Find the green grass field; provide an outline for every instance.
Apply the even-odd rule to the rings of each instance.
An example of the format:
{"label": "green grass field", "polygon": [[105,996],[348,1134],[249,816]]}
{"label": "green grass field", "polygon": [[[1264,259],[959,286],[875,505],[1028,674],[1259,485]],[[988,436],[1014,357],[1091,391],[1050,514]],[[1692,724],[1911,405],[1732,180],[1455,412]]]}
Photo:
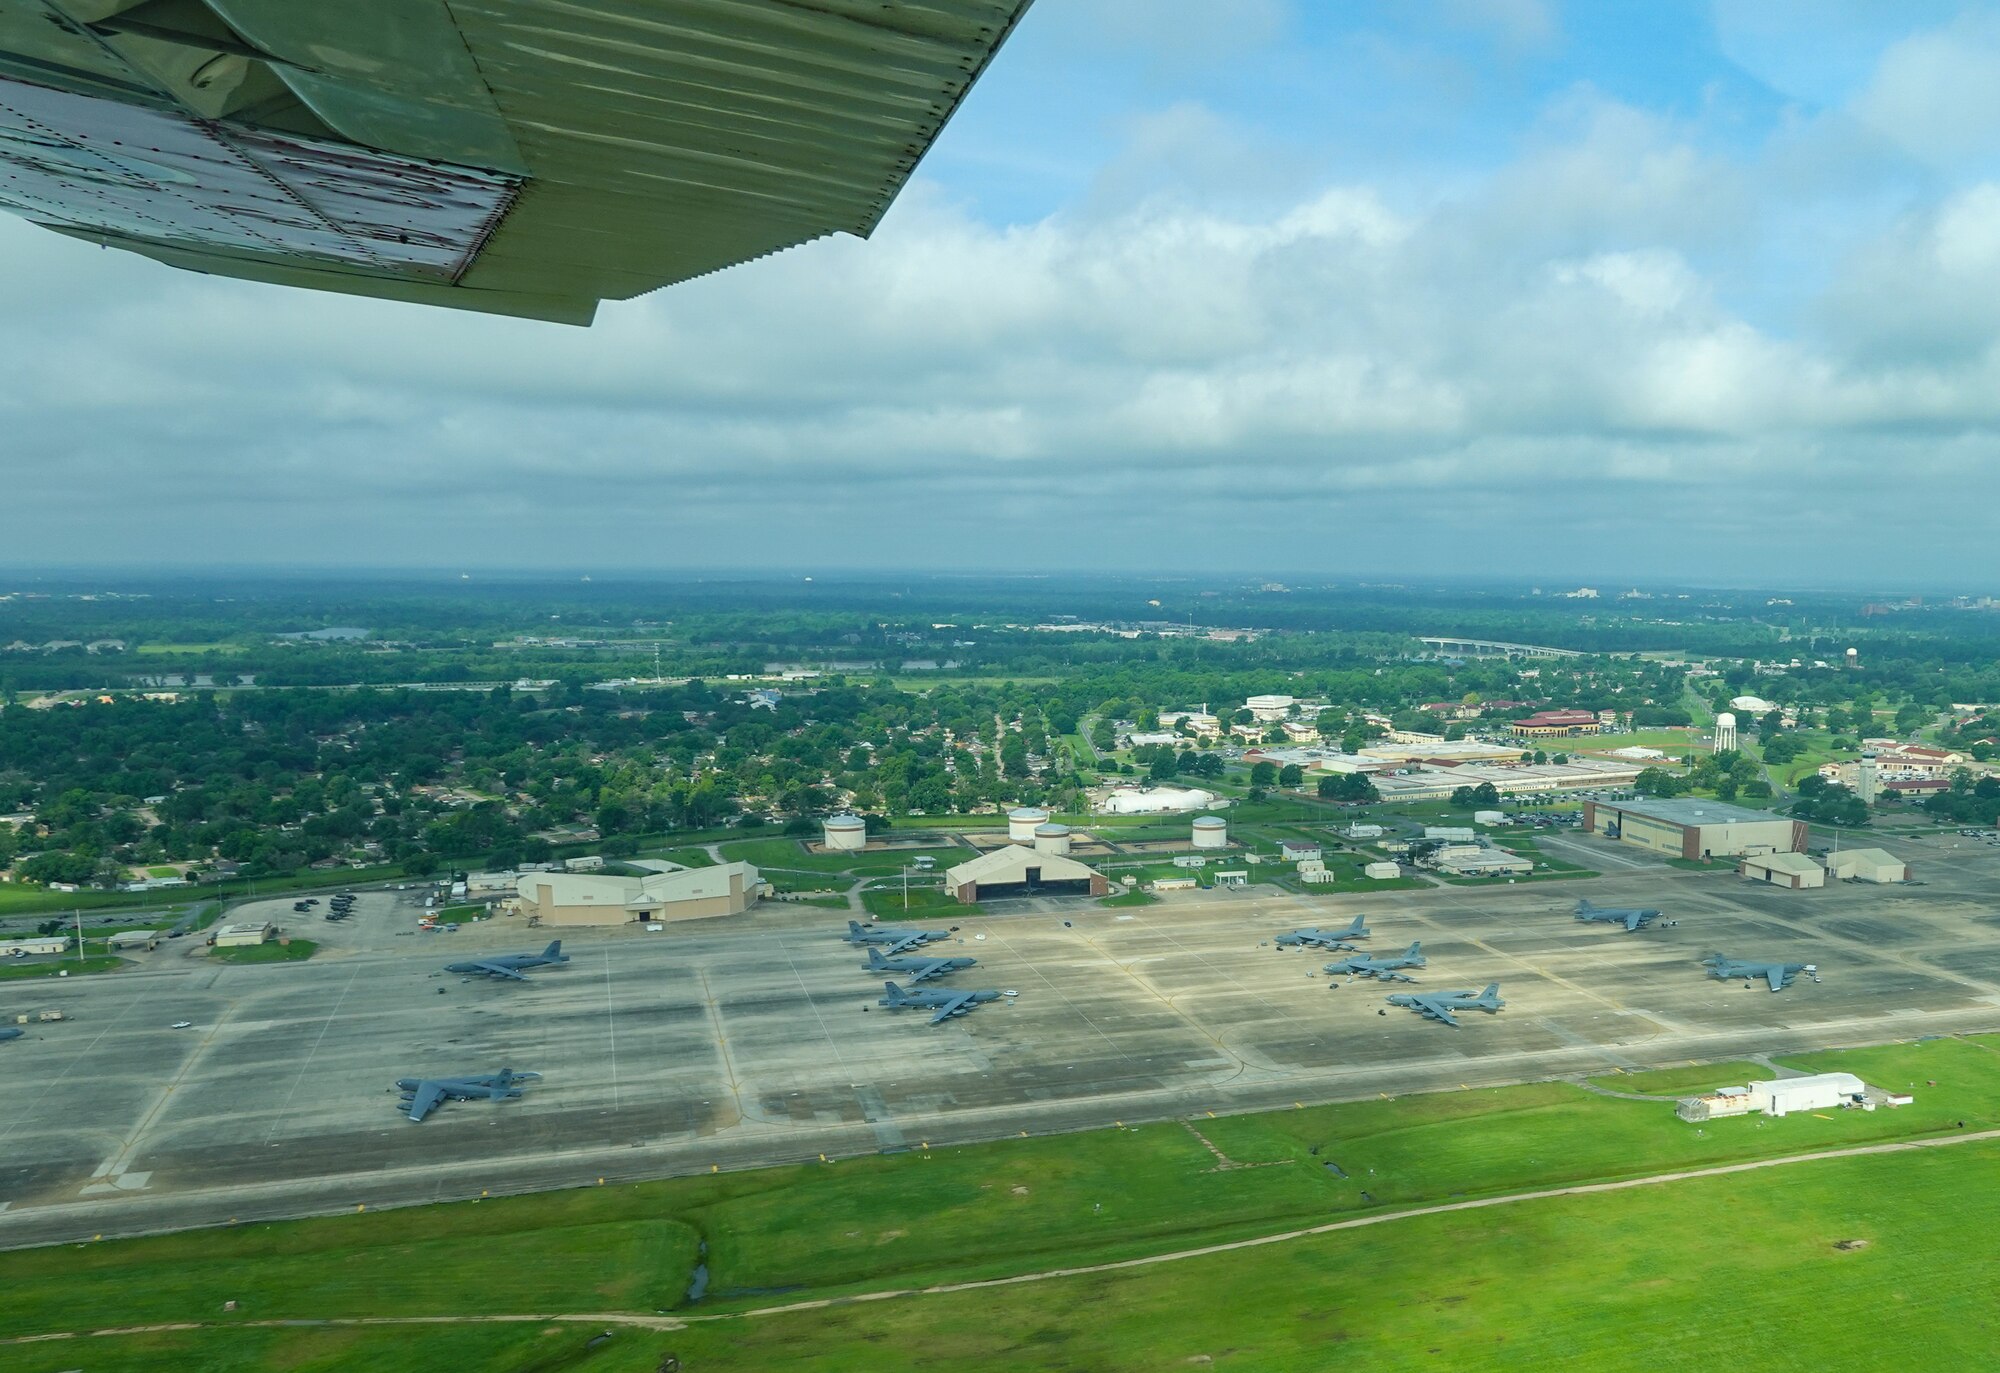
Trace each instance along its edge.
{"label": "green grass field", "polygon": [[14,980],[57,976],[64,973],[72,976],[111,972],[128,966],[128,960],[114,955],[88,955],[80,961],[72,954],[60,957],[10,958],[0,962],[0,980]]}
{"label": "green grass field", "polygon": [[211,948],[208,956],[216,961],[234,964],[261,964],[302,961],[313,956],[318,946],[312,941],[295,938],[284,944],[273,940],[260,945]]}
{"label": "green grass field", "polygon": [[863,905],[873,916],[886,919],[950,918],[954,919],[975,917],[981,914],[979,907],[962,904],[938,888],[911,887],[906,894],[899,886],[866,891],[862,895]]}
{"label": "green grass field", "polygon": [[[2000,1127],[2000,1041],[1950,1039],[1801,1057],[1795,1067],[1850,1070],[1883,1087],[1918,1084],[1912,1108],[1683,1124],[1665,1103],[1617,1100],[1555,1082],[1160,1124],[748,1172],[0,1255],[0,1331],[18,1334],[154,1322],[678,1310],[703,1322],[673,1332],[624,1331],[593,1353],[571,1328],[415,1327],[382,1344],[373,1331],[207,1329],[51,1346],[52,1368],[312,1368],[653,1369],[670,1353],[688,1369],[1159,1369],[1207,1355],[1218,1367],[1269,1370],[1346,1366],[1536,1368],[1712,1367],[1719,1324],[1756,1323],[1760,1368],[1877,1368],[1886,1336],[1937,1329],[1925,1357],[1969,1368],[1999,1339],[1982,1252],[2000,1213],[2000,1194],[1980,1181],[2000,1159],[1993,1144],[1841,1160],[1413,1219],[1122,1272],[713,1323],[708,1318],[776,1304],[1130,1259],[1382,1212],[1889,1141]],[[1741,1062],[1606,1077],[1613,1090],[1684,1091],[1764,1075]],[[1832,1310],[1867,1312],[1865,1333],[1818,1339]],[[712,1285],[696,1307],[681,1300],[703,1240]]]}

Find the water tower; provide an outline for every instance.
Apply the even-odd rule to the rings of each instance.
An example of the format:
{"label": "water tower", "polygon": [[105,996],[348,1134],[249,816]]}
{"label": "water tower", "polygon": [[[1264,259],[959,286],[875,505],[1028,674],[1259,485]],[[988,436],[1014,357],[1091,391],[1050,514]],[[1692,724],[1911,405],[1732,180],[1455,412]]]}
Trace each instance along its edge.
{"label": "water tower", "polygon": [[1718,752],[1725,750],[1735,750],[1739,747],[1736,716],[1729,712],[1721,712],[1715,717],[1714,734],[1714,749]]}

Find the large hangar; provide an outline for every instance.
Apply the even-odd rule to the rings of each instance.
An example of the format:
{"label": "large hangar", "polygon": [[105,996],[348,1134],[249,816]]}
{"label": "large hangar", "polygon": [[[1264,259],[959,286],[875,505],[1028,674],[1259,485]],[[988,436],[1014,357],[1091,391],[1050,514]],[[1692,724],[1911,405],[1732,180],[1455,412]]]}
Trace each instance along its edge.
{"label": "large hangar", "polygon": [[1106,896],[1109,892],[1108,878],[1087,865],[1059,854],[1014,845],[992,851],[947,870],[945,887],[960,903],[973,904],[986,899],[1033,895]]}
{"label": "large hangar", "polygon": [[618,925],[637,921],[666,922],[738,914],[748,909],[764,893],[761,876],[753,865],[740,862],[637,877],[532,871],[519,878],[516,887],[520,912],[550,926]]}
{"label": "large hangar", "polygon": [[1806,823],[1723,802],[1684,798],[1667,798],[1612,803],[1585,801],[1581,828],[1674,857],[1697,859],[1764,853],[1804,853],[1809,835]]}

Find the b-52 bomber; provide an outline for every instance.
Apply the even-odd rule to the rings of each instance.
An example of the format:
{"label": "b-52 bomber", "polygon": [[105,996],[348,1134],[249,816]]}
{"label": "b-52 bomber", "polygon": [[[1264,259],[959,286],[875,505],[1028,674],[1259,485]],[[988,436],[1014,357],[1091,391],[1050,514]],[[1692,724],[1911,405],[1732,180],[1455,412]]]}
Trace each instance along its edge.
{"label": "b-52 bomber", "polygon": [[[1641,908],[1598,907],[1586,898],[1577,902],[1574,912],[1576,920],[1587,923],[1622,924],[1628,932],[1642,930],[1663,914],[1659,909]],[[1678,922],[1665,922],[1670,925]]]}
{"label": "b-52 bomber", "polygon": [[939,958],[913,957],[886,958],[879,947],[870,945],[868,949],[868,962],[862,966],[864,970],[879,973],[891,973],[906,976],[914,984],[975,966],[978,960],[968,957]]}
{"label": "b-52 bomber", "polygon": [[931,942],[950,939],[950,931],[901,931],[863,927],[859,922],[850,919],[844,941],[856,945],[883,945],[890,954],[899,954]]}
{"label": "b-52 bomber", "polygon": [[1385,1000],[1391,1005],[1415,1010],[1427,1019],[1435,1020],[1455,1028],[1461,1025],[1453,1013],[1477,1009],[1490,1013],[1496,1012],[1506,1004],[1498,995],[1498,983],[1488,985],[1483,992],[1476,994],[1468,990],[1429,993],[1391,994]]}
{"label": "b-52 bomber", "polygon": [[1721,980],[1743,979],[1746,986],[1752,985],[1757,977],[1765,979],[1771,992],[1775,993],[1790,985],[1801,972],[1808,974],[1817,983],[1816,964],[1768,963],[1733,959],[1716,952],[1702,960],[1711,977]]}
{"label": "b-52 bomber", "polygon": [[1347,941],[1368,938],[1372,932],[1367,928],[1364,916],[1356,916],[1349,927],[1340,931],[1328,931],[1315,928],[1301,929],[1277,937],[1272,941],[1279,948],[1304,947],[1322,948],[1331,951],[1353,951],[1355,946]]}
{"label": "b-52 bomber", "polygon": [[936,1025],[952,1017],[966,1014],[977,1005],[997,1000],[1001,994],[994,990],[954,992],[943,990],[919,990],[900,987],[892,981],[884,981],[885,995],[876,1004],[889,1010],[928,1009],[935,1011],[928,1024]]}
{"label": "b-52 bomber", "polygon": [[561,940],[552,941],[540,954],[530,953],[497,956],[489,959],[467,961],[447,965],[445,970],[465,977],[480,976],[521,981],[529,980],[523,975],[526,970],[539,967],[565,964],[570,961],[569,956],[561,952]]}
{"label": "b-52 bomber", "polygon": [[1415,983],[1415,979],[1402,970],[1427,967],[1427,960],[1421,952],[1421,941],[1414,941],[1403,954],[1378,956],[1358,955],[1325,965],[1324,971],[1331,975],[1347,975],[1351,977],[1369,977],[1384,981],[1399,981]]}
{"label": "b-52 bomber", "polygon": [[539,1080],[540,1074],[503,1068],[498,1073],[434,1079],[407,1078],[398,1080],[395,1087],[402,1093],[401,1103],[411,1121],[420,1123],[444,1100],[498,1100],[521,1097],[523,1093],[516,1083]]}

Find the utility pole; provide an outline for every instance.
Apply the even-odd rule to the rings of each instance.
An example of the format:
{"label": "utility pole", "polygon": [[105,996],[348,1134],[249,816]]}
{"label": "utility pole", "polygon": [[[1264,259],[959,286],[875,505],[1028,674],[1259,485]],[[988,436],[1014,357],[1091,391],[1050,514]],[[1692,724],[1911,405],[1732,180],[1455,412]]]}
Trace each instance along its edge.
{"label": "utility pole", "polygon": [[80,908],[73,909],[77,938],[77,957],[80,964],[84,961],[84,939]]}

